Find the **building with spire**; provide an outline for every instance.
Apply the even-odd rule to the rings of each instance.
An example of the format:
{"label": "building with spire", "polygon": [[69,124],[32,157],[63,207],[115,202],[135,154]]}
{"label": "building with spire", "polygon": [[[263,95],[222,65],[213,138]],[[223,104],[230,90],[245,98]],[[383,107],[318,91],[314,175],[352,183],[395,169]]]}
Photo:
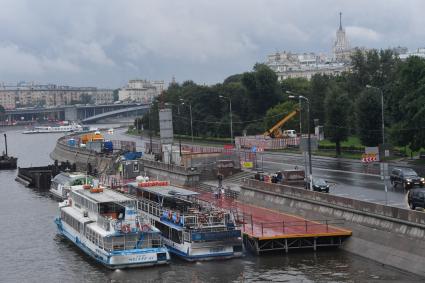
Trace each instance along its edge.
{"label": "building with spire", "polygon": [[294,53],[286,51],[278,52],[268,55],[265,64],[275,71],[278,77],[278,80],[282,80],[290,78],[304,78],[309,79],[316,74],[331,75],[337,75],[350,70],[350,59],[355,49],[350,48],[349,42],[345,31],[342,26],[342,13],[338,13],[340,17],[339,26],[336,33],[336,38],[333,47],[333,54],[329,54],[303,53]]}
{"label": "building with spire", "polygon": [[339,27],[336,33],[336,39],[334,43],[333,49],[333,53],[334,59],[337,62],[349,62],[352,51],[350,48],[349,42],[347,36],[346,38],[346,33],[342,26],[342,13],[340,12],[339,14],[340,18]]}

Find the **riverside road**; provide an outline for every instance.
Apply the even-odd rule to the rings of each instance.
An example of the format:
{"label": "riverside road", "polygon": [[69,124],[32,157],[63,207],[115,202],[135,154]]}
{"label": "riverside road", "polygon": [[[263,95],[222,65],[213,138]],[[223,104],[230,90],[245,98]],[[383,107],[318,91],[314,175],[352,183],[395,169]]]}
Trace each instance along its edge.
{"label": "riverside road", "polygon": [[[331,185],[330,193],[336,195],[382,204],[388,203],[389,205],[404,208],[408,208],[405,192],[400,186],[395,188],[387,181],[387,194],[385,194],[384,182],[379,175],[379,164],[373,164],[365,165],[360,162],[330,158],[314,157],[312,160],[314,176],[327,180]],[[260,168],[267,172],[274,172],[284,169],[293,169],[295,165],[303,169],[304,161],[304,157],[299,155],[279,153],[266,153],[261,156],[257,156],[258,162]],[[389,165],[390,171],[393,166]]]}
{"label": "riverside road", "polygon": [[[393,188],[387,179],[387,193],[385,193],[384,180],[381,181],[379,163],[370,164],[366,165],[357,160],[341,159],[314,156],[312,157],[313,171],[313,176],[325,179],[331,184],[330,193],[336,195],[362,200],[375,203],[386,204],[397,207],[404,208],[408,208],[405,191],[400,187]],[[276,152],[263,152],[256,154],[257,160],[257,168],[266,172],[272,173],[281,170],[288,169],[292,169],[296,166],[300,168],[304,168],[305,161],[303,155],[299,154]],[[130,137],[124,134],[123,129],[117,132],[123,138],[135,140],[139,147],[144,147],[144,143],[149,141],[149,137]],[[414,168],[420,174],[425,174],[425,168]],[[389,172],[395,165],[389,164]],[[187,141],[181,144],[191,145]],[[153,142],[158,142],[158,139],[153,138]]]}

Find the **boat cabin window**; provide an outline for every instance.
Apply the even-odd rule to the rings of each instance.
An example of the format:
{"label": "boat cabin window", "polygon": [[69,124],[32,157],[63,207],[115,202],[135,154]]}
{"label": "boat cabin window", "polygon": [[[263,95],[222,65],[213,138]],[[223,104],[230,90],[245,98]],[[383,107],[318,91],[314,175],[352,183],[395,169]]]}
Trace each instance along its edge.
{"label": "boat cabin window", "polygon": [[124,250],[135,249],[139,239],[138,240],[138,235],[133,234],[129,234],[127,235],[123,235],[107,237],[104,238],[104,249],[107,251],[117,251]]}
{"label": "boat cabin window", "polygon": [[61,220],[68,224],[70,226],[75,230],[79,232],[83,231],[83,223],[80,222],[76,219],[67,213],[65,211],[61,210]]}
{"label": "boat cabin window", "polygon": [[103,216],[108,216],[112,218],[113,219],[124,219],[125,217],[125,207],[117,203],[111,202],[107,202],[109,203],[100,203],[99,206],[99,213]]}
{"label": "boat cabin window", "polygon": [[161,232],[162,236],[171,240],[174,242],[179,243],[183,243],[183,231],[181,231],[177,230],[158,221],[155,221],[155,227],[159,229]]}
{"label": "boat cabin window", "polygon": [[89,227],[86,227],[85,235],[87,239],[99,247],[104,248],[104,241],[102,236],[101,236],[96,232]]}
{"label": "boat cabin window", "polygon": [[164,207],[184,213],[188,211],[188,208],[193,206],[193,202],[186,200],[182,198],[164,198],[163,204],[163,208]]}

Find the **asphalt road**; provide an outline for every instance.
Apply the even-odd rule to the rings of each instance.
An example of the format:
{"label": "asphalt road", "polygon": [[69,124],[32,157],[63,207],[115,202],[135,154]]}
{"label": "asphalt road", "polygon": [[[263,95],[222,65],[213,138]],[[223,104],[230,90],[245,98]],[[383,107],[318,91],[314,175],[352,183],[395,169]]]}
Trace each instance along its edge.
{"label": "asphalt road", "polygon": [[[338,159],[326,157],[319,157],[313,156],[312,160],[313,168],[313,176],[322,178],[331,183],[330,193],[336,195],[382,204],[386,204],[397,207],[408,208],[405,191],[400,187],[393,188],[388,180],[387,193],[385,193],[384,181],[381,180],[379,163],[365,165],[359,161],[344,159]],[[257,153],[257,167],[262,169],[263,171],[272,173],[280,170],[289,169],[293,169],[296,165],[300,168],[304,168],[304,156],[296,154],[273,152],[265,152],[263,153]],[[114,138],[137,141],[139,151],[144,149],[143,143],[148,141],[148,137],[132,137],[124,134],[124,130],[121,129],[115,132]],[[389,172],[393,166],[389,165]],[[154,138],[154,143],[158,140]]]}
{"label": "asphalt road", "polygon": [[[331,184],[330,193],[336,195],[377,203],[386,204],[397,207],[408,208],[405,191],[400,187],[394,188],[387,182],[387,193],[385,193],[385,185],[379,174],[379,164],[365,166],[360,162],[348,160],[339,160],[331,158],[312,157],[313,171],[313,177],[317,177],[325,179]],[[289,154],[264,153],[262,157],[258,154],[257,159],[258,167],[267,172],[274,172],[286,169],[293,169],[296,165],[300,168],[304,168],[304,157],[299,155]]]}

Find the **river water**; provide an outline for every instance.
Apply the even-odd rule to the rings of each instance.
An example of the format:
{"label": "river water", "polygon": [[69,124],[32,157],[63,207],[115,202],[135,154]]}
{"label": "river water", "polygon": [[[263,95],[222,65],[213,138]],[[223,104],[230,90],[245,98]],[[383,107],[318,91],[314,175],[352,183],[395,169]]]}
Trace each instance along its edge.
{"label": "river water", "polygon": [[[169,266],[112,271],[96,263],[65,239],[57,235],[53,221],[57,211],[57,202],[50,198],[47,193],[29,189],[14,181],[17,171],[0,171],[0,247],[0,282],[202,282],[362,282],[424,282],[425,278],[421,278],[340,250],[293,252],[286,254],[275,254],[258,257],[248,254],[244,258],[222,261],[188,263],[174,258]],[[9,154],[18,157],[19,167],[50,165],[49,153],[53,150],[56,140],[62,134],[23,135],[20,130],[8,130]],[[2,151],[3,141],[0,145]]]}

